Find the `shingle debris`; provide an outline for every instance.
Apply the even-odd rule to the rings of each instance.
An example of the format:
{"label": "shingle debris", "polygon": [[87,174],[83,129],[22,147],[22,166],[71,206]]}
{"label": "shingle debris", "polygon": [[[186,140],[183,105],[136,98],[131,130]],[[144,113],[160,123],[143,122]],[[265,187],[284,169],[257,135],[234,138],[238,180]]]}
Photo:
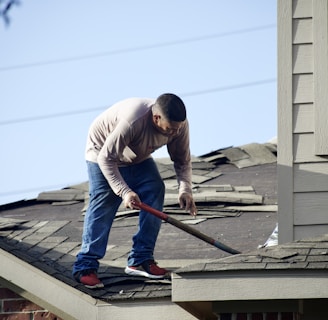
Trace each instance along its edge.
{"label": "shingle debris", "polygon": [[[72,239],[68,231],[72,228],[71,221],[63,221],[0,219],[0,244],[1,248],[49,274],[54,277],[92,296],[106,301],[117,300],[171,297],[171,284],[168,280],[154,281],[138,277],[126,276],[119,260],[125,260],[130,249],[129,243],[115,247],[108,248],[110,254],[103,259],[99,272],[99,276],[107,286],[102,290],[89,290],[72,279],[71,272],[75,257],[79,251],[81,243]],[[191,219],[184,210],[180,209],[177,197],[178,186],[173,165],[169,158],[155,159],[162,177],[166,186],[166,192],[163,211],[188,224],[198,224],[209,219],[232,217],[238,217],[245,211],[278,211],[276,206],[267,206],[262,195],[256,194],[253,187],[249,185],[244,186],[227,184],[220,184],[221,173],[218,164],[232,164],[238,168],[246,165],[255,166],[261,163],[270,163],[276,159],[276,148],[273,144],[265,145],[252,144],[238,148],[229,148],[221,149],[199,157],[192,157],[192,178],[194,195],[198,210],[197,219]],[[54,205],[71,206],[77,204],[82,204],[82,214],[86,211],[89,202],[88,191],[88,181],[80,184],[69,186],[61,190],[42,192],[38,195],[36,202],[41,204],[41,213],[45,203]],[[113,226],[115,232],[125,226],[136,226],[138,222],[138,210],[128,210],[121,205],[116,216]],[[267,260],[277,260],[277,258],[254,255],[240,255],[247,263],[254,266],[254,261]],[[325,259],[328,255],[322,254],[327,251],[320,247],[320,257]],[[208,263],[201,268],[216,268],[214,264]],[[223,263],[230,265],[235,256]],[[188,243],[184,242],[181,246],[188,250]],[[112,266],[117,259],[118,267]],[[261,156],[257,157],[255,152],[261,152]],[[173,246],[177,240],[179,235],[172,242]],[[286,256],[284,260],[293,259]]]}
{"label": "shingle debris", "polygon": [[177,273],[204,272],[226,271],[228,270],[232,271],[245,270],[263,270],[300,269],[305,270],[309,269],[314,270],[321,270],[328,269],[328,233],[321,236],[295,241],[288,243],[271,247],[257,249],[257,250],[216,260],[212,260],[206,263],[199,263],[181,268],[175,271]]}
{"label": "shingle debris", "polygon": [[0,220],[0,231],[10,230],[19,228],[20,226],[26,222],[26,220],[20,220],[16,219],[6,218],[1,217]]}
{"label": "shingle debris", "polygon": [[[238,216],[237,212],[256,211],[277,211],[277,205],[266,206],[263,201],[263,196],[256,194],[252,186],[233,186],[229,184],[222,184],[212,183],[212,180],[218,181],[222,174],[218,169],[218,164],[223,163],[230,163],[240,168],[275,162],[276,158],[277,146],[273,143],[260,144],[256,143],[252,143],[238,147],[231,147],[217,150],[198,157],[192,157],[192,177],[194,198],[198,208],[198,214],[201,215],[200,220],[192,222],[185,217],[185,213],[180,211],[177,196],[178,185],[172,161],[168,158],[159,158],[155,159],[160,173],[166,186],[166,193],[164,203],[164,212],[170,212],[174,211],[175,217],[180,220],[185,220],[185,223],[199,223],[210,218],[214,218]],[[43,192],[38,195],[37,201],[43,201],[50,202],[54,205],[67,205],[74,204],[78,202],[84,202],[83,213],[87,210],[89,200],[88,191],[88,182],[83,183],[70,186],[61,190]],[[128,210],[121,205],[117,213],[116,219],[122,219],[122,217],[130,217],[139,213],[135,210]],[[184,216],[179,219],[180,214]]]}

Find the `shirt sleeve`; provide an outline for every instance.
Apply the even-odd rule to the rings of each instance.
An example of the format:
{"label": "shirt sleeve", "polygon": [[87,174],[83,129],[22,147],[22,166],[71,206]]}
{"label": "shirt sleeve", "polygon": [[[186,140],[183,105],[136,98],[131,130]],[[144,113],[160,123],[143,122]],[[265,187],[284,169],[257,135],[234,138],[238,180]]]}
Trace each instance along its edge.
{"label": "shirt sleeve", "polygon": [[191,180],[192,174],[192,170],[190,150],[189,131],[189,124],[187,120],[181,130],[178,136],[168,143],[167,147],[170,157],[173,162],[179,186],[179,194],[186,193],[192,193],[192,184]]}
{"label": "shirt sleeve", "polygon": [[127,184],[120,173],[119,169],[118,162],[130,163],[136,156],[133,152],[128,146],[129,142],[130,142],[133,135],[133,130],[127,121],[120,121],[113,131],[108,135],[105,142],[98,155],[97,161],[101,170],[108,182],[114,193],[123,198],[128,192],[132,191]]}

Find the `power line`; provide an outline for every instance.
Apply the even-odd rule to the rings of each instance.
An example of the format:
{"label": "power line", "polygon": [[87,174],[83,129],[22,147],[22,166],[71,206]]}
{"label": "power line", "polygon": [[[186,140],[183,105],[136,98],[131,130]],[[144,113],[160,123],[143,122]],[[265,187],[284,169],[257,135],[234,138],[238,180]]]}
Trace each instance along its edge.
{"label": "power line", "polygon": [[[87,108],[87,109],[71,111],[58,113],[53,114],[30,117],[14,119],[10,120],[0,121],[0,126],[20,123],[41,120],[69,116],[73,115],[93,112],[99,110],[104,110],[108,107],[102,106],[104,107]],[[239,89],[241,88],[255,86],[276,82],[276,77],[267,79],[256,81],[220,87],[203,90],[188,92],[179,94],[179,96],[184,97],[199,95],[210,93]]]}
{"label": "power line", "polygon": [[86,55],[76,56],[65,58],[49,60],[42,61],[31,63],[22,64],[9,66],[5,67],[0,67],[0,72],[37,67],[50,65],[73,62],[99,58],[107,56],[128,53],[147,50],[152,49],[195,42],[224,37],[258,31],[275,28],[277,26],[274,24],[268,24],[270,25],[265,25],[237,30],[214,34],[202,36],[171,41],[160,43],[128,48],[102,52]]}
{"label": "power line", "polygon": [[63,117],[73,115],[86,113],[93,112],[99,110],[103,110],[107,108],[105,107],[94,107],[96,108],[91,108],[79,110],[70,111],[45,115],[36,116],[32,117],[21,118],[10,120],[0,121],[0,126],[2,125],[6,125],[20,123],[34,121],[47,119],[54,118]]}
{"label": "power line", "polygon": [[[237,89],[241,88],[254,86],[261,85],[265,84],[270,83],[276,82],[276,78],[268,78],[270,79],[266,79],[252,82],[238,84],[227,86],[220,87],[202,90],[185,93],[181,94],[182,97],[200,95],[215,92],[225,91]],[[0,123],[1,125],[1,121]]]}

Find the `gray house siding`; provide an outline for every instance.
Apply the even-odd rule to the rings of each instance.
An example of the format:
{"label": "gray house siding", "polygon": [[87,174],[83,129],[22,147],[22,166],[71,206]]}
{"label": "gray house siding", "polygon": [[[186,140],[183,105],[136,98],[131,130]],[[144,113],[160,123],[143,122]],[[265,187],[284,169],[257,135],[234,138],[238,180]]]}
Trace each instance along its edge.
{"label": "gray house siding", "polygon": [[279,244],[308,237],[327,233],[328,227],[328,122],[328,40],[327,31],[328,4],[327,0],[278,0],[278,7],[278,168],[279,237]]}

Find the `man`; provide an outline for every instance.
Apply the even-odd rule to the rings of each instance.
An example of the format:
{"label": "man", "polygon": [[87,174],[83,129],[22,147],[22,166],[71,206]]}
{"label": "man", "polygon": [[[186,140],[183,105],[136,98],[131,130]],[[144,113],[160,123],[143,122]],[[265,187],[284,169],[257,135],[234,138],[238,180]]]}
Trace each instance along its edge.
{"label": "man", "polygon": [[[90,202],[85,216],[82,240],[82,246],[73,267],[73,274],[75,279],[89,288],[100,288],[104,286],[97,276],[99,261],[105,254],[110,230],[117,211],[122,201],[127,208],[135,209],[135,203],[143,202],[158,210],[163,211],[165,187],[151,154],[163,145],[167,145],[168,152],[173,162],[179,185],[179,201],[181,208],[185,208],[191,215],[196,216],[197,210],[192,196],[191,183],[191,162],[189,146],[189,130],[185,106],[182,100],[176,95],[168,93],[159,96],[156,100],[150,99],[132,98],[124,100],[115,104],[95,119],[89,130],[86,149],[86,158],[88,170]],[[141,210],[139,214],[139,230],[133,237],[133,244],[125,270],[127,274],[144,276],[154,279],[164,278],[167,274],[167,270],[158,266],[155,261],[153,256],[155,245],[161,224],[161,219]]]}

